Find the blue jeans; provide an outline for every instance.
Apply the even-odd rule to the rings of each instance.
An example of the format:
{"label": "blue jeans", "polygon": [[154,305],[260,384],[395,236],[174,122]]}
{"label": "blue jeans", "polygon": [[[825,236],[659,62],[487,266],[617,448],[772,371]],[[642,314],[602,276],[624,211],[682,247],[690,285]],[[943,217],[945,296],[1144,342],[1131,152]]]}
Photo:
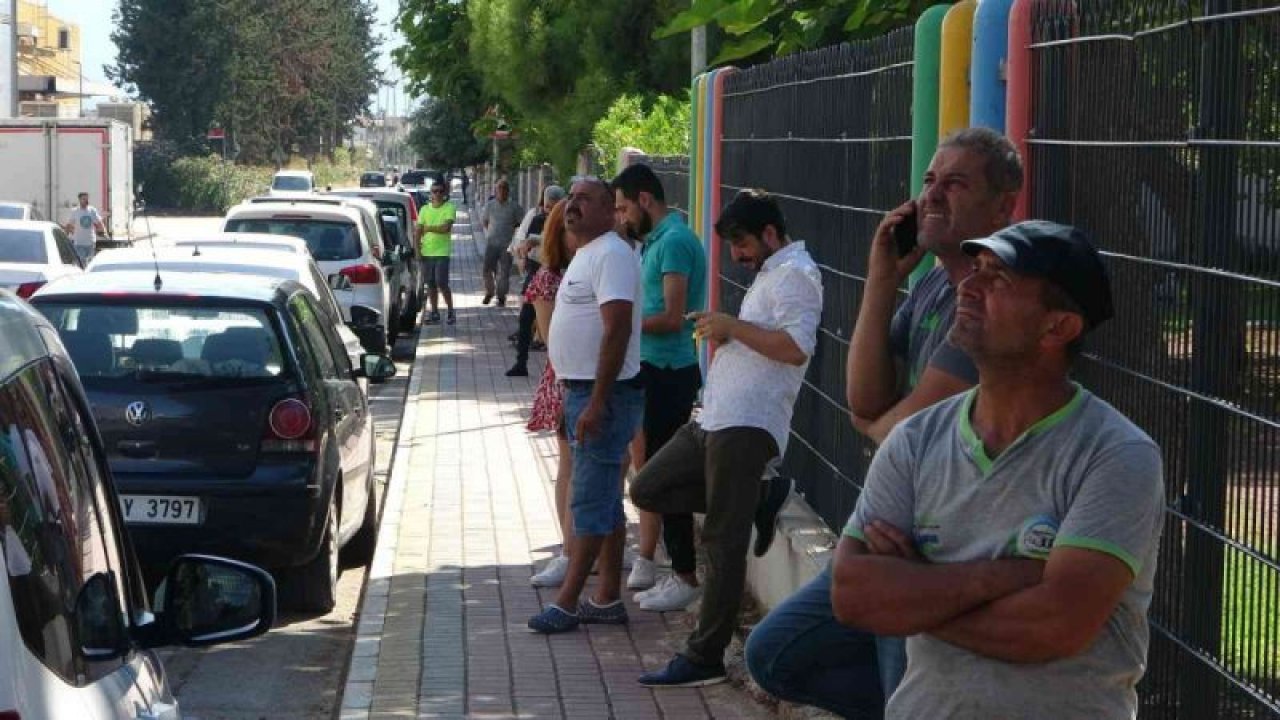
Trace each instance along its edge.
{"label": "blue jeans", "polygon": [[773,610],[750,633],[745,650],[746,666],[756,682],[769,693],[784,700],[818,707],[846,718],[870,719],[883,717],[885,699],[889,697],[900,681],[907,665],[903,638],[880,637],[842,624],[835,619],[831,603],[831,569],[829,565],[818,576]]}
{"label": "blue jeans", "polygon": [[640,423],[645,393],[637,384],[614,382],[607,404],[604,422],[598,432],[583,441],[576,437],[577,421],[591,399],[594,383],[590,381],[565,381],[564,418],[573,456],[571,504],[575,535],[608,535],[625,522],[622,498],[621,470],[627,447]]}

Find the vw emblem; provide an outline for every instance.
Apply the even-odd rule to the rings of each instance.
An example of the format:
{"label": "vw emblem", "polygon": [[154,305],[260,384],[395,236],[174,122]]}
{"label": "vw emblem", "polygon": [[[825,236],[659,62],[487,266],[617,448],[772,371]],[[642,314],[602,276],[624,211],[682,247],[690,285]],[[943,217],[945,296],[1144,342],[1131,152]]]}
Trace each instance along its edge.
{"label": "vw emblem", "polygon": [[140,401],[135,401],[128,405],[125,412],[125,418],[130,425],[136,426],[140,426],[152,419],[152,411],[146,402]]}

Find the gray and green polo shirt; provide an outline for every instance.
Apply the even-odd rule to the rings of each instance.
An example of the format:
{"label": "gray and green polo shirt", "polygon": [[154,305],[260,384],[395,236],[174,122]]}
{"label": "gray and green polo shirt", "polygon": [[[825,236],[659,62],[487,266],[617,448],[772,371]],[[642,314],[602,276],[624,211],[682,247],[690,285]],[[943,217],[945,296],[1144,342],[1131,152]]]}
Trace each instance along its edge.
{"label": "gray and green polo shirt", "polygon": [[907,371],[904,386],[897,389],[904,394],[914,387],[927,367],[933,366],[971,384],[977,384],[977,371],[969,356],[946,339],[953,321],[955,304],[955,291],[944,268],[939,266],[932,269],[915,285],[906,299],[896,310],[890,326],[890,349],[892,354],[905,363]]}
{"label": "gray and green polo shirt", "polygon": [[1111,555],[1132,569],[1134,579],[1094,643],[1080,655],[1040,664],[1015,664],[982,656],[922,633],[907,639],[908,670],[887,708],[886,718],[1085,718],[1103,720],[1135,717],[1137,710],[1136,686],[1144,672],[1149,638],[1146,616],[1151,599],[1164,502],[1161,457],[1157,444],[1113,407],[1080,387],[1065,406],[1035,424],[998,456],[991,459],[969,421],[978,388],[945,400],[903,421],[892,431],[873,459],[864,489],[844,533],[863,540],[862,529],[875,518],[911,532],[921,553],[932,563],[951,563],[1014,556],[1047,558],[1055,547],[1083,548]]}

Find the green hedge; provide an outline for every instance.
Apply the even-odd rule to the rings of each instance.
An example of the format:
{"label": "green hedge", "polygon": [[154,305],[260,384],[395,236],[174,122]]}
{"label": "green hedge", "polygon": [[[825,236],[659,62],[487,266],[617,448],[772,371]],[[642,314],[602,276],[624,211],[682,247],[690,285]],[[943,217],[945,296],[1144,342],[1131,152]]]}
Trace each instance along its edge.
{"label": "green hedge", "polygon": [[[135,173],[143,185],[143,196],[149,208],[177,210],[200,213],[223,213],[230,207],[250,197],[265,194],[275,170],[269,167],[235,165],[224,161],[216,155],[179,156],[174,149],[157,147],[144,150],[141,146],[135,158]],[[342,149],[335,153],[335,161],[323,160],[312,165],[318,188],[355,185],[361,169],[353,160],[349,151]]]}

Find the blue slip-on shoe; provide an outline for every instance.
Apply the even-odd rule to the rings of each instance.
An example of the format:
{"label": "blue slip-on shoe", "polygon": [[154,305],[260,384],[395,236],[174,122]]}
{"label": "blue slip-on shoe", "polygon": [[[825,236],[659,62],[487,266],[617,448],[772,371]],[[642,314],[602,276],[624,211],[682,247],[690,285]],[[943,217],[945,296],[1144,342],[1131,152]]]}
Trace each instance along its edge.
{"label": "blue slip-on shoe", "polygon": [[604,606],[598,606],[589,599],[579,604],[578,615],[582,624],[607,624],[616,625],[627,624],[629,620],[626,608],[621,599]]}
{"label": "blue slip-on shoe", "polygon": [[578,615],[567,612],[555,604],[549,604],[542,612],[530,618],[527,625],[531,631],[546,634],[556,634],[575,630],[582,621]]}
{"label": "blue slip-on shoe", "polygon": [[642,675],[638,680],[640,685],[648,687],[702,687],[724,682],[727,678],[725,667],[722,663],[711,665],[696,664],[678,653],[662,670]]}

